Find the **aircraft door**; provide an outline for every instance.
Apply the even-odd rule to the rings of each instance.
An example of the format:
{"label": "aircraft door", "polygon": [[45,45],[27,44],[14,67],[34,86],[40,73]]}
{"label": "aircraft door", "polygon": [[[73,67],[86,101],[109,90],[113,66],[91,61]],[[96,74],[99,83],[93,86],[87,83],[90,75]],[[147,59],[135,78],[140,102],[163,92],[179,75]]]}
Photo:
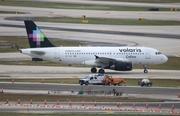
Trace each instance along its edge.
{"label": "aircraft door", "polygon": [[113,52],[109,51],[109,57],[112,57],[112,53]]}
{"label": "aircraft door", "polygon": [[54,59],[59,59],[60,57],[59,50],[60,49],[56,48],[54,50]]}
{"label": "aircraft door", "polygon": [[149,51],[149,49],[145,49],[145,58],[147,59],[151,59],[150,49]]}

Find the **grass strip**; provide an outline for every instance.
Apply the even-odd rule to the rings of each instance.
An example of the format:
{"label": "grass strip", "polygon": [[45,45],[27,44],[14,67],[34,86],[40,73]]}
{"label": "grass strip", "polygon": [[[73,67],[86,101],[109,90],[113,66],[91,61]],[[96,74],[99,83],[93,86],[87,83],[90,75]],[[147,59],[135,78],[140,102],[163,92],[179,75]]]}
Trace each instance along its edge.
{"label": "grass strip", "polygon": [[[150,20],[142,19],[144,20],[134,19],[114,19],[98,18],[88,18],[88,16],[84,19],[80,17],[79,18],[65,17],[35,17],[31,18],[31,20],[38,21],[49,22],[66,23],[76,23],[91,24],[98,24],[115,25],[139,25],[144,26],[142,25],[151,26],[157,26],[174,25],[180,25],[180,21],[171,21],[155,20]],[[83,19],[85,22],[85,23],[83,23]],[[87,21],[88,19],[88,22],[86,22]]]}
{"label": "grass strip", "polygon": [[179,3],[180,1],[178,0],[97,0],[100,1],[108,1],[121,2],[135,2],[148,3]]}
{"label": "grass strip", "polygon": [[[81,101],[88,102],[96,102],[94,101],[99,102],[163,102],[163,100],[154,99],[140,98],[141,99],[135,98],[131,98],[117,97],[100,96],[86,96],[80,95],[76,96],[66,95],[44,95],[40,94],[42,95],[34,94],[12,94],[0,93],[0,99],[1,103],[3,100],[4,102],[8,99],[9,103],[11,101],[17,101],[19,98],[22,102],[24,101],[25,103],[25,101],[27,102],[31,100],[31,98],[34,102],[36,101],[41,102],[42,100],[42,105],[44,100],[51,102],[55,102],[55,104],[58,99],[61,102],[69,102],[71,100],[73,102],[83,102]],[[103,97],[103,99],[101,98]]]}
{"label": "grass strip", "polygon": [[[15,83],[18,82],[22,82],[37,83],[42,83],[42,79],[43,81],[43,83],[51,83],[66,84],[79,84],[79,78],[55,78],[45,79],[41,78],[35,79],[34,78],[30,79],[29,78],[27,79],[14,79]],[[149,77],[150,81],[153,82],[152,86],[155,87],[180,87],[180,80],[178,79],[153,79],[153,77]],[[125,79],[126,83],[126,86],[141,86],[139,85],[138,85],[138,81],[140,81],[143,79],[136,79],[138,78],[133,79],[129,78],[124,78]],[[0,82],[12,82],[12,79],[0,79]],[[123,78],[123,77],[120,76],[119,78]],[[102,86],[104,85],[100,85],[98,86]],[[113,84],[112,86],[114,86]]]}
{"label": "grass strip", "polygon": [[0,14],[25,14],[23,12],[19,12],[15,11],[14,12],[10,11],[0,11]]}
{"label": "grass strip", "polygon": [[[148,115],[146,114],[140,114],[142,115],[138,114],[26,114],[28,113],[24,114],[15,114],[17,113],[11,114],[6,114],[8,113],[4,114],[1,114],[1,116],[146,116]],[[157,115],[159,114],[153,114],[153,116],[162,116],[162,114]],[[178,116],[176,115],[171,115],[173,114],[169,115],[164,115],[163,113],[163,116]],[[148,116],[152,116],[150,114]]]}

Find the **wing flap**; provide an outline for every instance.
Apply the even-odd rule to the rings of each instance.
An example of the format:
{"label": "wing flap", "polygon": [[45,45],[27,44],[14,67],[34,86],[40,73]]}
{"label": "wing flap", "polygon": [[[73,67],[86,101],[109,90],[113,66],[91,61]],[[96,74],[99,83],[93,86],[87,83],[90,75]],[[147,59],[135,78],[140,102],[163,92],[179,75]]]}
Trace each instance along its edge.
{"label": "wing flap", "polygon": [[107,57],[101,56],[99,56],[95,55],[96,59],[96,62],[99,63],[107,63],[115,61],[121,61],[125,62],[126,61],[130,61],[126,58],[117,58],[109,57],[105,56]]}
{"label": "wing flap", "polygon": [[101,56],[103,57],[97,56],[95,54],[96,60],[96,62],[99,63],[108,63],[114,61],[115,61],[115,59],[110,57],[105,57]]}

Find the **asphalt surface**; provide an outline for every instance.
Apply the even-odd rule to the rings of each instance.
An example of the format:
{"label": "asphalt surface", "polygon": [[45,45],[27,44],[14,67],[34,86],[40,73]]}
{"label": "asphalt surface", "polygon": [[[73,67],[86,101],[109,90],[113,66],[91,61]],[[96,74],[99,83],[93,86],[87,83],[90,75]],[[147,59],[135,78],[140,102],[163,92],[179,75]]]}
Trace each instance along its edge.
{"label": "asphalt surface", "polygon": [[78,95],[78,92],[82,90],[86,93],[83,94],[86,96],[91,96],[93,97],[94,95],[102,97],[112,97],[113,95],[113,90],[114,88],[117,93],[122,93],[122,95],[117,95],[117,97],[131,98],[135,98],[142,99],[140,98],[156,99],[164,101],[171,101],[176,100],[174,101],[179,101],[180,99],[178,96],[180,94],[179,92],[179,88],[171,87],[172,88],[154,87],[147,87],[123,86],[110,86],[94,85],[82,86],[75,84],[76,85],[70,84],[56,84],[28,83],[21,83],[15,82],[14,84],[10,83],[5,83],[1,82],[0,87],[4,93],[23,94],[42,94],[61,95]]}
{"label": "asphalt surface", "polygon": [[25,83],[23,84],[15,83],[17,84],[5,83],[1,83],[0,86],[0,88],[7,89],[25,90],[54,90],[67,91],[71,91],[73,89],[75,91],[80,91],[81,89],[85,90],[98,91],[104,90],[102,91],[110,91],[114,89],[115,89],[120,92],[123,92],[129,94],[147,94],[152,95],[150,94],[171,95],[176,95],[180,94],[180,89],[178,88],[167,88],[149,87],[132,87],[126,86],[128,87],[120,86],[110,86],[94,85],[82,86],[78,85],[74,85],[56,84],[29,84]]}
{"label": "asphalt surface", "polygon": [[149,103],[123,103],[122,102],[120,106],[116,105],[121,103],[105,103],[106,102],[100,103],[96,103],[96,106],[94,106],[95,103],[84,102],[84,106],[82,106],[82,103],[78,102],[71,102],[71,106],[69,102],[61,102],[60,105],[56,105],[57,103],[48,102],[44,105],[43,103],[33,102],[33,104],[25,103],[21,103],[19,104],[10,102],[9,104],[3,104],[5,103],[0,104],[0,113],[44,113],[55,113],[72,114],[77,113],[75,114],[80,114],[84,113],[89,114],[120,114],[118,113],[125,114],[170,114],[179,114],[179,110],[176,108],[180,107],[179,104],[180,103],[171,102],[167,103],[169,102]]}

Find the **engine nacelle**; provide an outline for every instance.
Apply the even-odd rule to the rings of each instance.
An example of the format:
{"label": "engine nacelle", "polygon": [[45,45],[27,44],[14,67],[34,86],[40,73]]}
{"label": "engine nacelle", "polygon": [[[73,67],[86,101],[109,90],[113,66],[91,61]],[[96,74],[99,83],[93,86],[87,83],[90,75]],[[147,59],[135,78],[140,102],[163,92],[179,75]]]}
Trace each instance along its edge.
{"label": "engine nacelle", "polygon": [[133,69],[133,65],[132,62],[128,61],[120,62],[122,61],[118,61],[114,62],[114,63],[110,65],[110,69],[114,70],[123,71],[131,71]]}

